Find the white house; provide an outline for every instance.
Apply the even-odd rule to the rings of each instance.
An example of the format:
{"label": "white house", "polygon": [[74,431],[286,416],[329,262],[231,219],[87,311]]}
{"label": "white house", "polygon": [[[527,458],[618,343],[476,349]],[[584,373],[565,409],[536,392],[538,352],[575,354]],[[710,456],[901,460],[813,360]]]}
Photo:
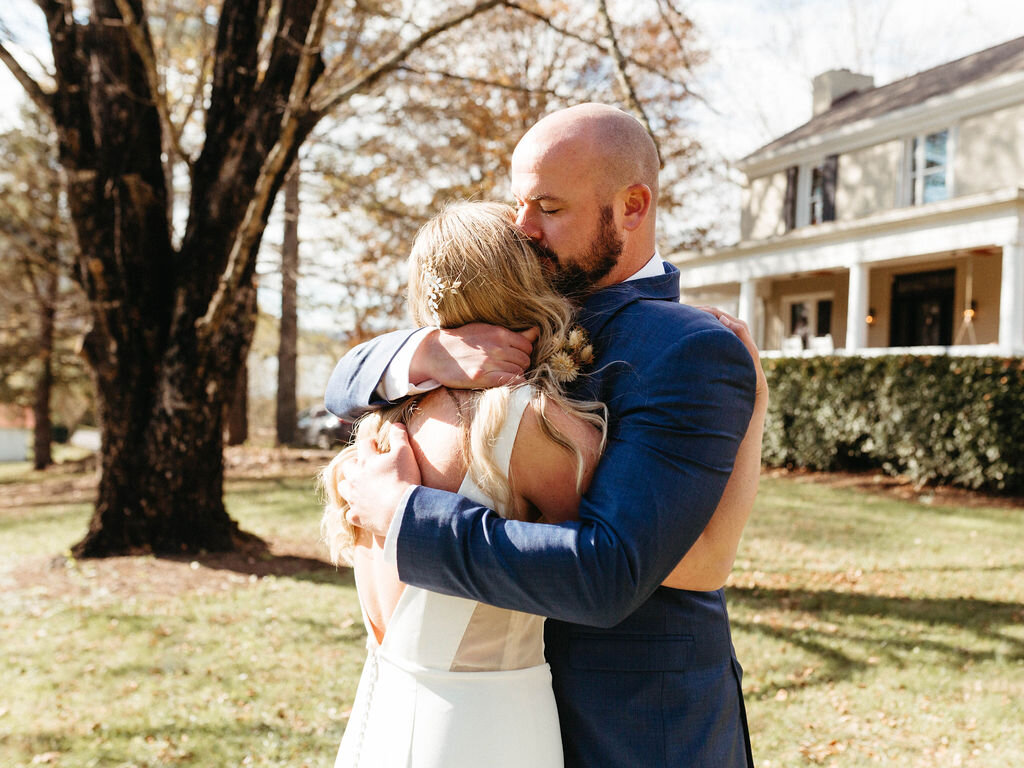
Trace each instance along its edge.
{"label": "white house", "polygon": [[669,257],[680,268],[683,301],[733,307],[751,326],[761,347],[784,354],[872,354],[894,351],[1024,355],[1024,38],[1019,38],[884,86],[873,87],[873,78],[841,69],[814,78],[813,119],[741,160],[737,166],[746,176],[741,215],[741,242],[731,247]]}

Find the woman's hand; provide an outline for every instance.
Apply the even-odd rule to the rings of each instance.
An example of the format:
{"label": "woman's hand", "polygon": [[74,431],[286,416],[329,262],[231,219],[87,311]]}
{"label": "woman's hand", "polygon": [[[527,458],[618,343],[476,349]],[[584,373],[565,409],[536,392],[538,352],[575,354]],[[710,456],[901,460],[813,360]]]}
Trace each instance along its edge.
{"label": "woman's hand", "polygon": [[341,465],[343,477],[338,486],[339,493],[348,501],[349,507],[346,516],[350,524],[378,536],[386,536],[398,506],[410,487],[420,484],[421,476],[404,424],[392,424],[389,433],[389,450],[382,451],[375,440],[369,438],[356,440],[357,456]]}
{"label": "woman's hand", "polygon": [[698,306],[696,308],[713,315],[738,337],[751,355],[754,365],[757,379],[755,394],[755,407],[760,403],[767,404],[768,390],[767,381],[760,361],[759,352],[746,322],[732,316],[720,309],[708,306]]}

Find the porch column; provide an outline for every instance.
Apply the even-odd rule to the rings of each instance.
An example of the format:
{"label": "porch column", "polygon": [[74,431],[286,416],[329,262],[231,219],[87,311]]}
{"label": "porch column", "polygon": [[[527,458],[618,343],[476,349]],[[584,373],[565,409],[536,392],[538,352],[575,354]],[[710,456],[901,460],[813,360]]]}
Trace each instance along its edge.
{"label": "porch column", "polygon": [[1002,270],[1000,300],[1000,311],[998,344],[1008,355],[1024,353],[1024,248],[1020,242],[1003,244],[1002,251]]}
{"label": "porch column", "polygon": [[848,306],[847,325],[845,349],[847,353],[853,353],[865,347],[867,335],[866,318],[869,310],[868,299],[869,267],[863,263],[850,266],[849,273]]}
{"label": "porch column", "polygon": [[746,323],[751,330],[752,336],[757,337],[755,326],[757,320],[756,315],[757,281],[753,279],[748,278],[741,281],[738,304],[738,318]]}

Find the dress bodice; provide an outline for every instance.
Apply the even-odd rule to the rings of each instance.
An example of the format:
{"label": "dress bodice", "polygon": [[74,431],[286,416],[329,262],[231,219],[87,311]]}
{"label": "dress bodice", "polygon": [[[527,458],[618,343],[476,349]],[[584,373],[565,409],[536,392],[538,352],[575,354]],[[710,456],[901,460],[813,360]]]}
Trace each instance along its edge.
{"label": "dress bodice", "polygon": [[[378,648],[374,633],[365,616],[371,652],[379,652],[395,663],[421,669],[458,672],[497,671],[529,668],[544,663],[543,617],[495,607],[468,599],[438,593],[407,585],[402,592],[388,625],[383,641]],[[494,463],[508,476],[512,452],[520,422],[534,392],[528,385],[512,390],[508,402],[506,416],[492,447]],[[495,509],[495,503],[467,472],[457,493]]]}
{"label": "dress bodice", "polygon": [[[549,666],[544,662],[543,618],[407,585],[400,596],[380,645],[367,619],[368,653],[350,717],[334,768],[526,768],[563,768],[563,749]],[[494,463],[507,475],[518,426],[534,391],[524,386],[511,392],[502,426],[492,447]],[[467,475],[458,492],[493,509],[494,502]]]}

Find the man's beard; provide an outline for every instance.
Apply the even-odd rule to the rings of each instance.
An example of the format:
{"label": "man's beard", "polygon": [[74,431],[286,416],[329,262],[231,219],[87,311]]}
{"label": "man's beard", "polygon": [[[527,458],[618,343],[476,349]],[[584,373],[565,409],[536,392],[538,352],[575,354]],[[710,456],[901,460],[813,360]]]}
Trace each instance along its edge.
{"label": "man's beard", "polygon": [[598,233],[587,249],[570,263],[562,263],[555,253],[542,245],[534,244],[541,262],[549,272],[549,277],[554,288],[565,297],[576,300],[581,299],[593,291],[596,283],[608,275],[616,265],[621,254],[624,242],[619,238],[614,226],[614,214],[611,206],[603,206],[600,211]]}

